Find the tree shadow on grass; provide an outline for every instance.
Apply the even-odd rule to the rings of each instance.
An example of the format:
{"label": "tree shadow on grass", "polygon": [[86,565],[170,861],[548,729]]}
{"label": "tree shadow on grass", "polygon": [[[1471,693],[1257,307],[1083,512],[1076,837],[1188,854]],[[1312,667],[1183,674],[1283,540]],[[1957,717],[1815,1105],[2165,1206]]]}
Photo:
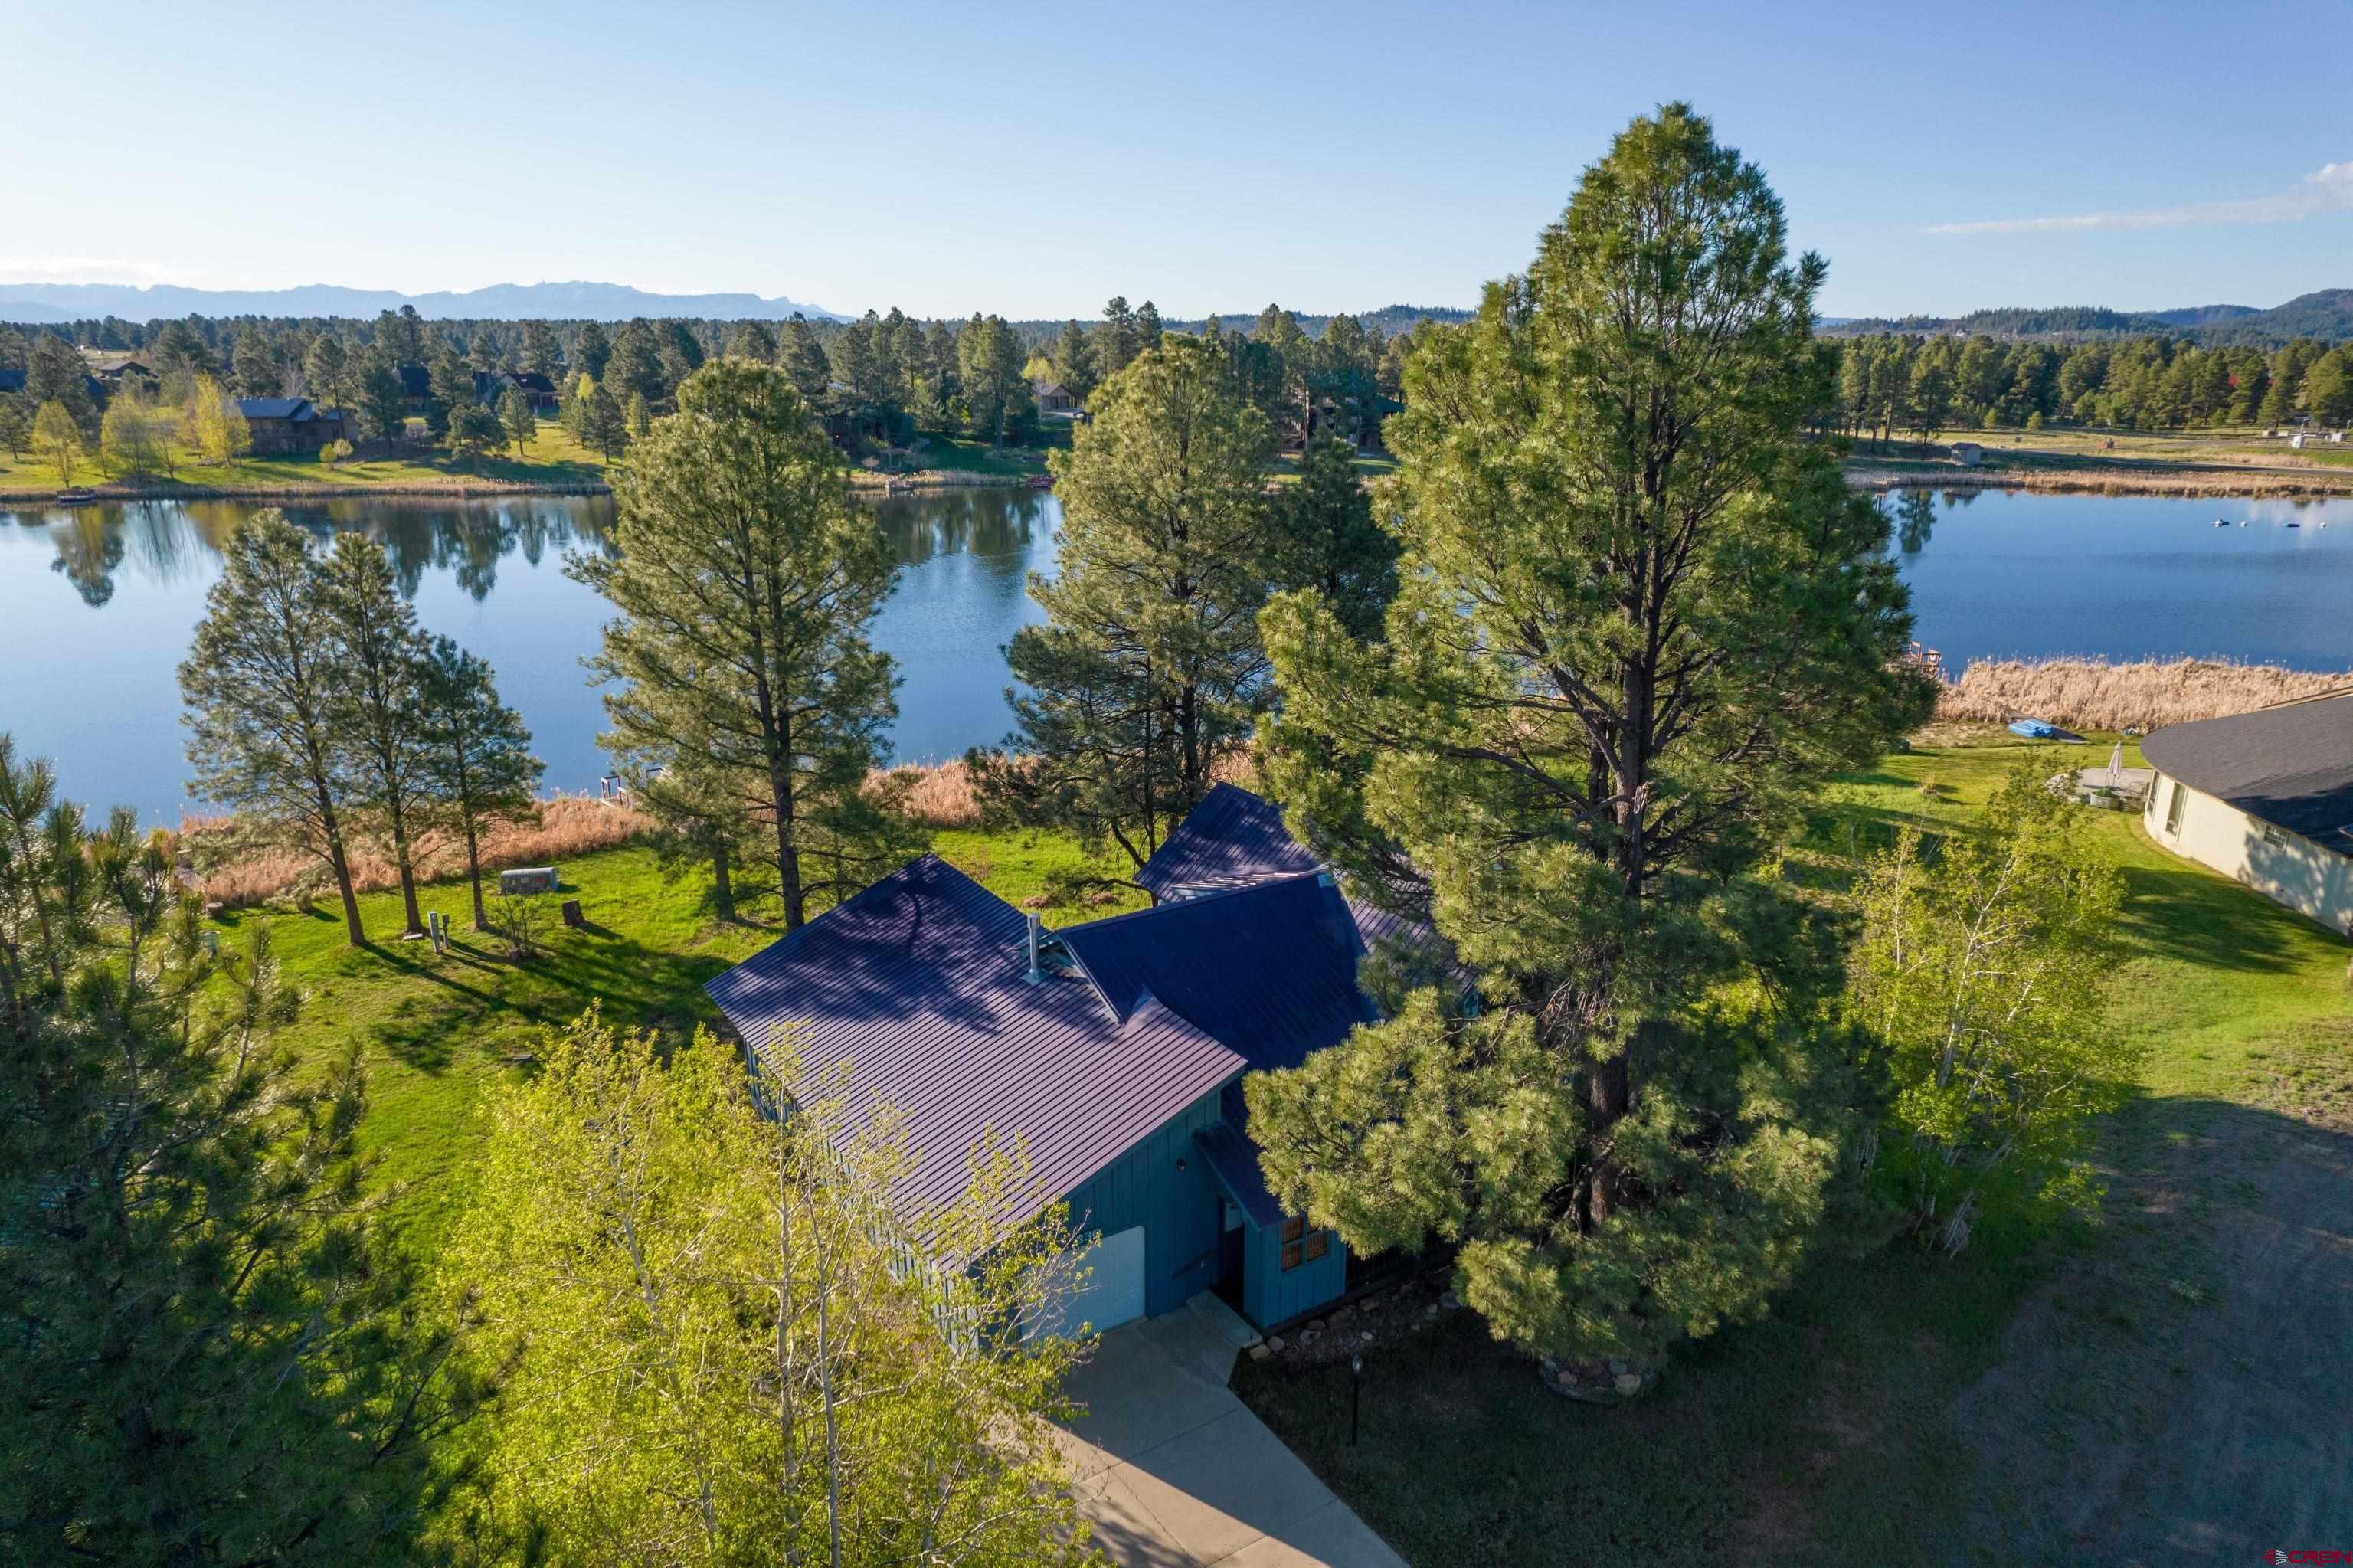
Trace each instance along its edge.
{"label": "tree shadow on grass", "polygon": [[[1827,1248],[1759,1325],[1728,1328],[1672,1356],[1656,1393],[1631,1405],[1599,1410],[1546,1395],[1527,1358],[1493,1340],[1472,1312],[1365,1354],[1359,1440],[1350,1446],[1346,1367],[1240,1362],[1236,1390],[1370,1525],[1410,1561],[1482,1565],[1892,1563],[1953,1564],[2067,1562],[2091,1545],[2114,1562],[2241,1562],[2282,1541],[2333,1536],[2353,1527],[2353,1482],[2334,1414],[2353,1398],[2353,1028],[2310,1032],[2279,1077],[2283,1110],[2214,1099],[2143,1099],[2114,1120],[2101,1142],[2112,1188],[2100,1228],[1989,1234],[1955,1260],[1903,1242],[1854,1259]],[[2336,1084],[2343,1125],[2323,1125],[2302,1113],[2321,1080]]]}
{"label": "tree shadow on grass", "polygon": [[2318,927],[2238,884],[2185,863],[2179,865],[2124,865],[2126,895],[2117,923],[2119,936],[2137,952],[2191,959],[2204,967],[2251,972],[2280,972],[2298,968]]}

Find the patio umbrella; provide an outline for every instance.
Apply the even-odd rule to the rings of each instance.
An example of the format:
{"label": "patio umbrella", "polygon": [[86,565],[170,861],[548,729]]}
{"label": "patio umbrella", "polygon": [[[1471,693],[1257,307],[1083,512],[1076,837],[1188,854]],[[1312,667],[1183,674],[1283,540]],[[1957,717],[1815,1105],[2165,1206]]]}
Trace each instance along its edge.
{"label": "patio umbrella", "polygon": [[2123,746],[2120,740],[2115,745],[2108,766],[2108,781],[2111,787],[2121,788],[2124,781]]}

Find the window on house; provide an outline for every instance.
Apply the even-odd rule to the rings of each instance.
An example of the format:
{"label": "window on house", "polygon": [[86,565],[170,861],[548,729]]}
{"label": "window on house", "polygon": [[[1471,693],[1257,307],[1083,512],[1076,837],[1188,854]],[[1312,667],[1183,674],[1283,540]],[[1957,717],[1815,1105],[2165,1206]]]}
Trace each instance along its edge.
{"label": "window on house", "polygon": [[2262,838],[2264,844],[2274,846],[2284,845],[2286,842],[2286,835],[2283,829],[2265,821],[2262,828]]}
{"label": "window on house", "polygon": [[1304,1257],[1310,1261],[1323,1258],[1327,1254],[1329,1232],[1318,1231],[1307,1237],[1304,1243]]}
{"label": "window on house", "polygon": [[1300,1266],[1305,1256],[1303,1243],[1304,1233],[1304,1220],[1296,1217],[1283,1220],[1280,1234],[1283,1244],[1281,1253],[1281,1268],[1285,1272]]}
{"label": "window on house", "polygon": [[2179,832],[2186,801],[2186,790],[2184,785],[2177,780],[2173,784],[2168,806],[2165,831],[2169,834],[2175,834]]}

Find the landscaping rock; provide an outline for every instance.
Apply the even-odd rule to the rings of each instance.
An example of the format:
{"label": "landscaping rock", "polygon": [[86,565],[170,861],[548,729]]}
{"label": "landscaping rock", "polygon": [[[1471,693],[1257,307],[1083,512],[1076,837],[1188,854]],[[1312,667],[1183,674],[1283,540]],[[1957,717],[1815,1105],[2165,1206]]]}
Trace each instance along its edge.
{"label": "landscaping rock", "polygon": [[1317,1319],[1309,1320],[1305,1327],[1308,1333],[1321,1333],[1326,1329],[1327,1325],[1324,1319]]}
{"label": "landscaping rock", "polygon": [[1314,1344],[1319,1336],[1318,1330],[1311,1327],[1301,1333],[1299,1342],[1303,1348]]}
{"label": "landscaping rock", "polygon": [[1615,1388],[1620,1395],[1630,1396],[1640,1392],[1643,1383],[1641,1375],[1631,1372],[1620,1372],[1613,1379]]}
{"label": "landscaping rock", "polygon": [[1265,1346],[1271,1352],[1279,1353],[1286,1348],[1286,1341],[1280,1336],[1274,1336],[1269,1338],[1265,1342]]}
{"label": "landscaping rock", "polygon": [[1248,1353],[1253,1361],[1262,1361],[1269,1360],[1272,1352],[1269,1345],[1265,1343],[1250,1346]]}

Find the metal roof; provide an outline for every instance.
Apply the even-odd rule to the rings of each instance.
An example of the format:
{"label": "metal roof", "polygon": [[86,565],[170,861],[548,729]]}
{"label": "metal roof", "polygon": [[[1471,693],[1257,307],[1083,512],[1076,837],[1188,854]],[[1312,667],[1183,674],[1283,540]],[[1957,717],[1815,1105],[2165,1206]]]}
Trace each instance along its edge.
{"label": "metal roof", "polygon": [[[1291,835],[1279,807],[1256,794],[1228,783],[1216,784],[1134,878],[1161,899],[1183,899],[1211,892],[1320,870],[1314,854]],[[1426,924],[1352,895],[1346,900],[1366,949],[1388,938],[1417,947],[1434,941],[1435,934]]]}
{"label": "metal roof", "polygon": [[2224,800],[2247,814],[2304,836],[2339,853],[2353,854],[2353,838],[2341,830],[2353,826],[2353,694],[2293,703],[2241,715],[2168,726],[2147,736],[2140,749],[2154,768]]}
{"label": "metal roof", "polygon": [[1349,909],[1329,874],[1311,872],[1056,930],[1052,939],[1077,961],[1110,1006],[1124,1018],[1147,1001],[1165,1006],[1244,1057],[1254,1070],[1297,1066],[1312,1052],[1335,1044],[1376,1014],[1355,979],[1364,948]]}
{"label": "metal roof", "polygon": [[704,987],[752,1050],[766,1061],[781,1046],[797,1054],[798,1088],[847,1064],[852,1123],[884,1104],[902,1117],[912,1167],[897,1196],[911,1222],[962,1195],[968,1181],[967,1157],[986,1131],[1025,1139],[1033,1180],[1014,1220],[1060,1198],[1196,1100],[1245,1069],[1246,1060],[1168,1008],[1144,998],[1114,1015],[1084,979],[1054,973],[1035,986],[1026,981],[1025,916],[944,863],[928,854],[782,938]]}
{"label": "metal roof", "polygon": [[269,397],[266,398],[237,398],[237,403],[240,414],[248,418],[267,418],[295,419],[309,407],[308,399],[297,397]]}
{"label": "metal roof", "polygon": [[1239,885],[1318,870],[1315,858],[1287,832],[1279,807],[1254,793],[1226,783],[1214,785],[1134,879],[1158,896]]}

